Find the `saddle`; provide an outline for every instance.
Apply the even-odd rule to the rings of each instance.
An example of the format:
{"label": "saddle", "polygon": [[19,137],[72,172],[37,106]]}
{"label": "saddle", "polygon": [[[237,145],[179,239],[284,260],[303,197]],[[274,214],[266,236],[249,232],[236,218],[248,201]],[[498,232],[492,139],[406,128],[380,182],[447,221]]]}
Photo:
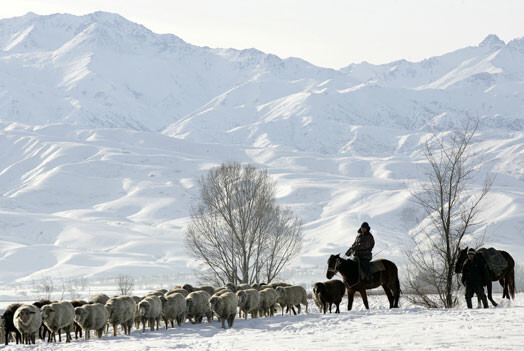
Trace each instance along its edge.
{"label": "saddle", "polygon": [[508,267],[507,261],[499,251],[494,248],[484,248],[477,250],[481,252],[489,268],[495,275],[500,276],[501,272]]}
{"label": "saddle", "polygon": [[[371,274],[382,271],[385,271],[385,267],[381,259],[373,261],[370,262],[370,266]],[[359,272],[361,280],[365,280],[366,278],[366,274],[363,270],[359,261]],[[357,259],[356,259],[357,261],[359,260]]]}

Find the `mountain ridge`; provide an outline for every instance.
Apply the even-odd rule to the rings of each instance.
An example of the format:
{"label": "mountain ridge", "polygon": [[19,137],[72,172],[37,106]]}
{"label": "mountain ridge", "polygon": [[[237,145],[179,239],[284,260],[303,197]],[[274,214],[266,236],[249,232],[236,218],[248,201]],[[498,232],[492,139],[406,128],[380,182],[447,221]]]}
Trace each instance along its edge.
{"label": "mountain ridge", "polygon": [[[489,35],[482,43],[418,62],[402,60],[383,65],[355,64],[340,70],[318,67],[298,58],[283,58],[254,49],[238,50],[194,46],[171,34],[157,34],[118,15],[101,12],[85,16],[28,14],[22,19],[0,20],[0,255],[1,282],[26,282],[48,276],[107,278],[121,273],[135,275],[178,274],[186,279],[201,268],[184,250],[184,231],[190,219],[189,208],[198,197],[198,179],[208,170],[226,161],[250,163],[267,170],[277,184],[277,201],[304,219],[304,250],[284,274],[284,278],[298,283],[324,279],[326,254],[345,252],[361,222],[370,222],[377,239],[376,252],[402,266],[407,262],[404,250],[417,229],[419,213],[412,203],[406,185],[420,181],[425,163],[421,148],[431,135],[445,135],[472,118],[480,122],[472,147],[480,172],[497,176],[482,224],[474,230],[491,234],[487,244],[509,251],[519,260],[524,259],[524,196],[521,185],[524,180],[524,40],[516,39],[504,45]],[[472,192],[482,187],[477,178],[471,184]]]}

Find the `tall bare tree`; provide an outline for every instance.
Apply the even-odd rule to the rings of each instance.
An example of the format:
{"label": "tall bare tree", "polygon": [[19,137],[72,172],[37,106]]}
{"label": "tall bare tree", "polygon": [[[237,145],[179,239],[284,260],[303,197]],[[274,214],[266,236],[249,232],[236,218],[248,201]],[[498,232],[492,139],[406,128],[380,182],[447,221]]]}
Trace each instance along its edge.
{"label": "tall bare tree", "polygon": [[302,222],[290,210],[277,205],[275,199],[275,184],[270,178],[267,172],[250,165],[243,166],[238,163],[226,163],[202,176],[200,183],[200,197],[198,202],[191,210],[191,221],[186,234],[186,247],[196,259],[205,263],[208,269],[203,278],[219,284],[234,283],[270,282],[279,274],[288,262],[300,252],[302,244]]}
{"label": "tall bare tree", "polygon": [[472,183],[479,173],[477,155],[471,152],[470,147],[479,122],[474,125],[470,122],[464,129],[428,139],[425,144],[424,154],[429,166],[420,185],[410,189],[413,200],[423,212],[424,218],[419,225],[417,235],[413,237],[415,245],[408,251],[410,266],[408,270],[408,287],[414,294],[409,297],[414,303],[430,307],[452,307],[456,305],[460,287],[459,282],[453,274],[460,246],[467,240],[470,244],[475,238],[474,227],[480,224],[483,201],[488,193],[494,180],[493,176],[485,176],[481,190],[473,190]]}

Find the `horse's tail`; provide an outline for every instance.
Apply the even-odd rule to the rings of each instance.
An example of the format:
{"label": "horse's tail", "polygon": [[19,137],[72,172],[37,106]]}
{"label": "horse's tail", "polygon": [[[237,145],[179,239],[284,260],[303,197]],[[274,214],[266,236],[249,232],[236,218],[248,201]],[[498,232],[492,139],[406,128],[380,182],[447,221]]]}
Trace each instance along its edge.
{"label": "horse's tail", "polygon": [[508,278],[507,276],[508,282],[508,287],[509,293],[512,299],[514,300],[515,296],[515,280],[514,267],[508,274]]}
{"label": "horse's tail", "polygon": [[398,269],[395,278],[395,283],[394,281],[395,286],[395,290],[397,290],[397,293],[395,297],[394,295],[394,307],[398,308],[398,307],[400,296],[402,293],[402,291],[400,285],[400,281],[398,275]]}

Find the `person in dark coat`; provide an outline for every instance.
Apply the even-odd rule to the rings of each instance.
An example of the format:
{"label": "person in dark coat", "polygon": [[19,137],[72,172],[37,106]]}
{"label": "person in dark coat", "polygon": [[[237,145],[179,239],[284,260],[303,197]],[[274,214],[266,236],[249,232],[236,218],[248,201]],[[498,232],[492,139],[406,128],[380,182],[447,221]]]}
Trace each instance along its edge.
{"label": "person in dark coat", "polygon": [[353,255],[358,258],[363,271],[366,275],[367,282],[371,283],[373,278],[371,272],[370,262],[372,258],[372,250],[375,243],[374,238],[370,231],[370,227],[368,223],[364,221],[358,231],[358,234],[353,245],[349,248],[345,254],[347,256]]}
{"label": "person in dark coat", "polygon": [[468,251],[468,259],[463,267],[463,271],[461,280],[466,288],[465,298],[467,303],[468,308],[472,308],[472,298],[475,293],[482,301],[484,308],[489,308],[487,298],[484,292],[484,285],[486,285],[488,281],[488,271],[484,260],[476,252],[472,247]]}

